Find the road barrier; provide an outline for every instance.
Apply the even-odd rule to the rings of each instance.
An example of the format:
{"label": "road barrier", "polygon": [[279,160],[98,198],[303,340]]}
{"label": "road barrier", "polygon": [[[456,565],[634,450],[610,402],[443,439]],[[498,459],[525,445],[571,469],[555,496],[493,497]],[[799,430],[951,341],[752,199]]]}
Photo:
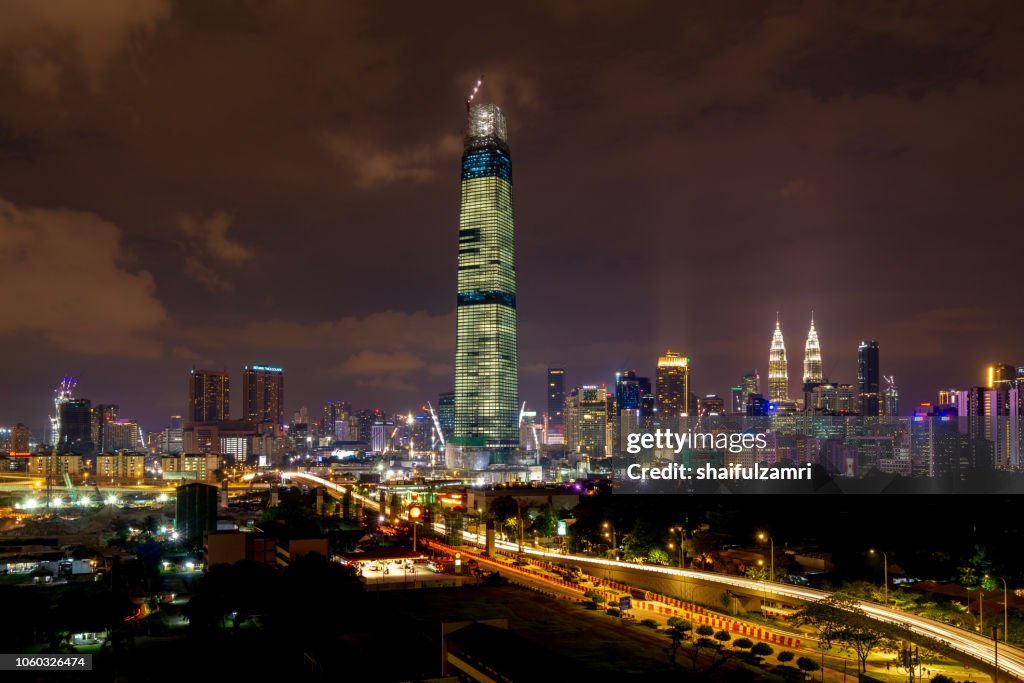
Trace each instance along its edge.
{"label": "road barrier", "polygon": [[[733,619],[708,611],[704,607],[659,594],[657,601],[637,600],[634,606],[639,610],[665,617],[681,617],[695,626],[708,624],[717,630],[724,630],[733,634],[754,638],[767,643],[797,649],[801,647],[801,639],[788,634],[779,633],[757,625]],[[525,567],[508,566],[490,559],[491,564],[499,564],[503,570],[531,578],[538,578],[563,588],[583,595],[589,592],[600,596],[611,606],[617,606],[621,596],[631,595],[632,589],[629,585],[588,576],[597,587],[589,588],[535,571],[533,565],[555,571],[556,566],[548,562],[530,560]],[[578,603],[584,603],[588,600],[567,598],[538,586],[527,585],[530,590],[559,599],[565,599]],[[453,554],[465,551],[431,539],[427,541],[428,546]],[[658,595],[649,590],[647,594]]]}

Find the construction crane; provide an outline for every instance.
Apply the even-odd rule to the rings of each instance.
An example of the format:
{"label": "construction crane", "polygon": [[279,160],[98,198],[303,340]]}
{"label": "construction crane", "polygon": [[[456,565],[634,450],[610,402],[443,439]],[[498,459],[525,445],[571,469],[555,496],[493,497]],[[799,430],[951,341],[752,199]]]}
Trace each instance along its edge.
{"label": "construction crane", "polygon": [[482,75],[477,81],[469,96],[466,98],[465,103],[467,114],[470,110],[472,102],[482,85]]}
{"label": "construction crane", "polygon": [[446,450],[446,442],[436,412],[430,402],[428,400],[427,405],[431,415],[433,424],[436,431],[439,443],[441,444],[442,450]]}
{"label": "construction crane", "polygon": [[55,446],[59,444],[60,438],[60,409],[61,405],[73,399],[73,394],[78,382],[73,376],[68,375],[63,377],[57,388],[54,391],[54,403],[55,409],[54,414],[50,416],[51,432],[51,436]]}
{"label": "construction crane", "polygon": [[64,483],[70,497],[72,505],[78,505],[78,497],[74,487],[73,487],[69,473],[64,470],[63,475]]}

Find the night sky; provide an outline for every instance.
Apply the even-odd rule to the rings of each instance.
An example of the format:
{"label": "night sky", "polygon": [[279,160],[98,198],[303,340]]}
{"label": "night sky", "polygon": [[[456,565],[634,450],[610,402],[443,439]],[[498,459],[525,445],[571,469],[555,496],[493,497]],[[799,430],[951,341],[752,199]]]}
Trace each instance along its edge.
{"label": "night sky", "polygon": [[1024,200],[1024,10],[1019,3],[733,3],[407,3],[6,0],[0,28],[0,424],[27,422],[40,435],[60,375],[78,375],[80,396],[115,404],[152,431],[185,409],[187,373],[194,364],[232,370],[234,415],[241,414],[241,365],[264,362],[286,368],[286,412],[336,399],[394,411],[415,407],[452,386],[459,177],[463,99],[482,73],[481,100],[499,103],[510,120],[518,248],[521,394],[531,407],[542,411],[547,365],[565,365],[569,384],[612,382],[616,368],[650,374],[666,346],[692,357],[695,392],[725,394],[743,373],[758,368],[764,380],[776,311],[781,311],[795,397],[811,309],[821,337],[826,377],[854,383],[857,341],[871,337],[881,344],[882,373],[896,375],[905,411],[941,387],[978,385],[989,361],[1024,364],[1019,294]]}

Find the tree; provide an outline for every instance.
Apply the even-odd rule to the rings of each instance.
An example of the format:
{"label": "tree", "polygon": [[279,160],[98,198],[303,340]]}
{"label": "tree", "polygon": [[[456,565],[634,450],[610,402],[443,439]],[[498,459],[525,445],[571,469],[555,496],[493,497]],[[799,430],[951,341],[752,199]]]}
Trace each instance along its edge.
{"label": "tree", "polygon": [[676,656],[679,648],[682,641],[688,638],[688,632],[692,626],[688,622],[681,620],[678,622],[670,625],[668,632],[671,642],[669,653],[670,659],[674,665],[676,662]]}
{"label": "tree", "polygon": [[696,632],[698,635],[705,636],[710,636],[714,634],[714,630],[711,626],[706,624],[702,624],[697,627]]}
{"label": "tree", "polygon": [[992,562],[988,559],[986,549],[980,545],[975,545],[973,553],[964,564],[958,568],[960,583],[969,590],[983,589],[988,590],[994,590],[997,586],[997,581],[991,575],[993,571]]}
{"label": "tree", "polygon": [[747,568],[745,574],[747,578],[757,581],[766,581],[769,573],[768,569],[763,566],[752,566]]}
{"label": "tree", "polygon": [[796,654],[791,651],[783,651],[778,654],[777,658],[779,662],[785,663],[793,660]]}
{"label": "tree", "polygon": [[831,648],[833,643],[837,640],[851,613],[857,609],[857,601],[847,595],[840,593],[835,593],[828,597],[808,604],[798,611],[794,617],[795,623],[812,625],[818,630],[820,638],[827,648]]}
{"label": "tree", "polygon": [[796,662],[798,668],[808,674],[820,669],[818,662],[811,658],[807,657],[799,657]]}
{"label": "tree", "polygon": [[759,657],[766,657],[772,655],[774,651],[772,647],[766,643],[762,642],[759,642],[752,647],[751,652]]}
{"label": "tree", "polygon": [[728,631],[724,630],[720,630],[714,633],[714,638],[719,641],[723,643],[727,642],[731,640],[731,635]]}
{"label": "tree", "polygon": [[827,598],[808,604],[796,614],[796,623],[813,625],[818,629],[821,641],[829,649],[834,642],[838,642],[854,650],[859,658],[859,670],[866,673],[866,661],[871,652],[881,644],[885,637],[884,632],[867,615],[860,607],[857,601],[849,595],[836,593]]}
{"label": "tree", "polygon": [[738,638],[733,644],[736,648],[743,649],[752,649],[754,646],[753,642],[747,638]]}
{"label": "tree", "polygon": [[662,548],[652,548],[649,552],[646,558],[646,562],[649,564],[660,565],[666,565],[670,564],[670,557]]}

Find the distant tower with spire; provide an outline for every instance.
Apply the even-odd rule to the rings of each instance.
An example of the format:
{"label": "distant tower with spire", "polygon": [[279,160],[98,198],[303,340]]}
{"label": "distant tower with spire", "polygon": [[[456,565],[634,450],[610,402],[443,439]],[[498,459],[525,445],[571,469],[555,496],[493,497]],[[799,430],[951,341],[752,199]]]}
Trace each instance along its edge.
{"label": "distant tower with spire", "polygon": [[770,348],[768,375],[769,397],[770,401],[788,401],[788,365],[780,321],[777,313],[777,321]]}
{"label": "distant tower with spire", "polygon": [[812,310],[810,327],[805,346],[803,372],[803,382],[805,385],[812,384],[820,384],[823,380],[823,371],[821,351],[819,340],[814,324],[813,312]]}

